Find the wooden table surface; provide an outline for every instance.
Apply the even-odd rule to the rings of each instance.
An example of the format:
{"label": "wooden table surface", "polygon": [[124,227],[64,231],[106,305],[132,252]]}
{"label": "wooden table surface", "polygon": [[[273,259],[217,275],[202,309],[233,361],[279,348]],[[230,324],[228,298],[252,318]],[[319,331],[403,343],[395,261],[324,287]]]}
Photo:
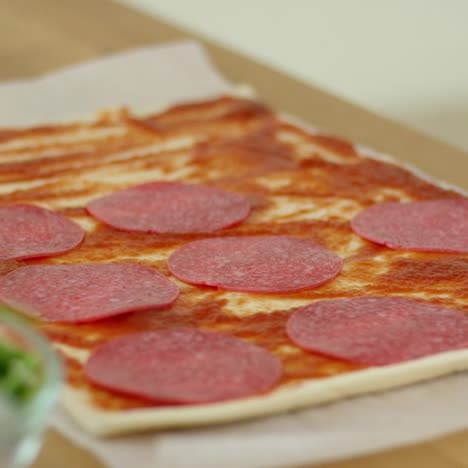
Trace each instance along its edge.
{"label": "wooden table surface", "polygon": [[[67,65],[131,47],[190,36],[186,32],[106,0],[0,0],[0,80],[29,77]],[[412,158],[430,172],[435,172],[450,181],[466,184],[468,157],[460,151],[366,112],[312,87],[308,86],[214,45],[205,43],[215,64],[232,80],[252,82],[263,97],[279,109],[287,110],[343,135],[404,157]],[[322,465],[321,468],[368,468],[372,467],[393,468],[442,467],[455,468],[468,467],[468,431],[429,442],[345,461]],[[96,468],[100,466],[92,456],[85,454],[54,432],[48,434],[45,448],[34,468]],[[460,167],[459,174],[445,174],[443,165],[433,169],[431,165],[441,153],[450,158]],[[300,106],[305,95],[324,111],[315,116],[308,107]],[[417,153],[434,157],[418,161]],[[346,119],[348,113],[355,118]],[[288,91],[279,94],[278,89]],[[373,132],[366,131],[372,126]]]}

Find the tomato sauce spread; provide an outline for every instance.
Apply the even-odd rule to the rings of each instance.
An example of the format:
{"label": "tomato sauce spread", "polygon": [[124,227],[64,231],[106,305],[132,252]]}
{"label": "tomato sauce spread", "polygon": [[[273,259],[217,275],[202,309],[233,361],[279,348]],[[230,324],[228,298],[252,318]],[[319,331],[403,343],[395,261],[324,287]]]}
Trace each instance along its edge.
{"label": "tomato sauce spread", "polygon": [[[237,98],[224,97],[210,101],[176,106],[158,114],[138,118],[126,110],[104,113],[91,123],[0,131],[0,203],[37,203],[69,217],[79,223],[88,232],[80,247],[57,257],[27,261],[0,261],[0,276],[25,265],[134,261],[157,269],[171,279],[165,260],[176,248],[194,239],[218,236],[239,236],[261,234],[284,234],[313,239],[345,259],[342,273],[334,280],[317,288],[286,294],[229,294],[210,288],[180,284],[182,293],[170,309],[132,313],[83,325],[38,324],[64,356],[69,385],[88,391],[95,405],[101,408],[122,409],[157,406],[154,402],[115,394],[91,385],[83,375],[81,360],[66,349],[89,350],[111,338],[135,332],[184,326],[223,332],[252,342],[267,349],[282,360],[285,372],[279,385],[295,385],[305,379],[320,379],[356,370],[363,367],[302,350],[293,344],[286,334],[285,323],[296,306],[320,299],[355,297],[361,295],[396,295],[426,300],[466,312],[468,293],[468,255],[411,253],[390,250],[360,239],[350,228],[349,221],[359,211],[372,204],[385,201],[409,201],[460,197],[457,193],[431,184],[396,164],[365,158],[350,143],[329,135],[311,133],[279,119],[263,105]],[[93,198],[151,180],[170,180],[211,185],[241,194],[249,198],[253,208],[250,217],[241,224],[210,234],[152,234],[118,231],[99,223],[87,214],[85,206]]]}

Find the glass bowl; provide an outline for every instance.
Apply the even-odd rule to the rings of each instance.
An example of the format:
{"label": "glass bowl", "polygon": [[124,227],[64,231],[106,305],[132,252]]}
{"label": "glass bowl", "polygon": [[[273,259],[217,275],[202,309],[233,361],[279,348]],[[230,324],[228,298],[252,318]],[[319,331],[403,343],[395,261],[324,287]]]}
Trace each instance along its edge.
{"label": "glass bowl", "polygon": [[[35,457],[40,447],[41,439],[48,422],[49,417],[58,396],[62,375],[62,369],[59,359],[45,339],[40,336],[28,322],[19,318],[7,309],[0,305],[0,366],[3,366],[3,374],[0,374],[0,468],[22,468],[28,466]],[[11,349],[15,353],[26,353],[34,364],[34,373],[30,372],[28,366],[24,377],[34,376],[34,385],[29,385],[31,379],[25,380],[16,376],[23,376],[22,372],[24,361],[18,358],[14,361],[9,358]],[[5,363],[10,363],[8,368]],[[12,366],[16,366],[12,372]]]}

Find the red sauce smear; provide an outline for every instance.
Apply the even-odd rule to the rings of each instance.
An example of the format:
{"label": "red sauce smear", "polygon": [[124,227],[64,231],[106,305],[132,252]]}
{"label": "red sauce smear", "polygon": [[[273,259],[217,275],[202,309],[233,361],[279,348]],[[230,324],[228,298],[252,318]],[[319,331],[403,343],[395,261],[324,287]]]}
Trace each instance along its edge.
{"label": "red sauce smear", "polygon": [[[292,125],[280,122],[264,106],[244,100],[226,97],[215,100],[174,107],[160,114],[138,119],[123,111],[116,115],[104,114],[96,123],[0,131],[0,139],[29,138],[67,133],[79,130],[118,126],[126,128],[124,135],[86,142],[86,147],[76,151],[77,143],[57,143],[41,149],[60,151],[63,155],[1,163],[4,152],[0,148],[0,182],[27,181],[39,176],[47,182],[38,187],[20,190],[2,196],[2,203],[43,201],[52,205],[59,200],[122,188],[92,179],[74,187],[73,181],[77,173],[84,174],[97,168],[127,172],[157,168],[168,175],[172,170],[172,158],[182,152],[188,156],[186,181],[207,183],[244,194],[252,200],[253,214],[244,224],[214,233],[210,236],[269,234],[286,234],[314,239],[331,250],[337,251],[354,236],[346,219],[335,216],[325,220],[283,219],[279,222],[255,221],[255,216],[272,206],[272,197],[287,196],[302,197],[319,203],[339,199],[351,200],[364,207],[375,202],[375,194],[383,188],[396,190],[415,200],[460,196],[453,192],[436,187],[395,165],[362,158],[349,143],[336,137],[310,134]],[[262,311],[241,319],[227,310],[225,302],[214,289],[187,287],[171,309],[133,313],[86,325],[38,324],[53,342],[90,350],[97,345],[114,337],[136,332],[183,326],[220,331],[255,343],[269,350],[283,361],[284,375],[279,385],[292,385],[305,379],[325,378],[362,368],[350,363],[303,351],[295,346],[286,336],[285,325],[292,310]],[[424,290],[438,303],[462,310],[457,300],[468,296],[468,256],[458,255],[414,254],[408,259],[402,253],[364,242],[363,246],[346,259],[343,273],[335,280],[318,288],[285,295],[272,295],[273,298],[314,299],[365,295],[408,294]],[[63,262],[68,263],[114,261],[119,255],[138,256],[140,262],[169,275],[165,262],[152,260],[145,256],[160,248],[172,248],[204,235],[157,235],[121,232],[99,225],[78,248],[60,257],[29,262],[0,262],[0,276],[27,264]],[[125,409],[164,405],[109,392],[91,385],[84,376],[80,362],[64,355],[68,383],[76,388],[87,389],[97,407],[108,409]],[[195,137],[197,142],[187,149],[154,151],[123,159],[107,160],[109,153],[143,147],[183,135]],[[322,148],[324,153],[333,153],[343,164],[332,162],[315,149],[299,156],[295,143],[279,138],[282,132],[294,135],[302,145]],[[57,211],[69,216],[83,218],[88,216],[82,204],[72,204]],[[258,182],[262,176],[283,181],[272,188]],[[376,255],[385,256],[385,272],[375,260]],[[339,278],[345,279],[361,286],[354,288],[343,286]],[[400,199],[389,190],[385,201]],[[247,303],[252,296],[246,294],[243,300]]]}

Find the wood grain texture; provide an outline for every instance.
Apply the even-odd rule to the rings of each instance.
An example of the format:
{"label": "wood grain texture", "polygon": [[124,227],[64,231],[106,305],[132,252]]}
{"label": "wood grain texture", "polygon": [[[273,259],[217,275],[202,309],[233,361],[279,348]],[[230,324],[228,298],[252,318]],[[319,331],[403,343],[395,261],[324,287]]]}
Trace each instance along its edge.
{"label": "wood grain texture", "polygon": [[[125,49],[194,35],[106,0],[0,0],[0,80],[6,80],[30,77],[68,65]],[[467,183],[468,159],[465,153],[368,112],[311,86],[307,85],[213,44],[205,42],[212,58],[225,75],[234,81],[252,83],[264,99],[276,108],[287,111],[330,131],[395,155],[420,167],[439,178],[463,185]],[[468,467],[468,431],[434,441],[346,461],[324,464],[320,468],[420,467]],[[33,468],[63,468],[65,459],[67,468],[96,468],[101,466],[95,458],[73,446],[52,430],[48,436],[45,447]]]}

